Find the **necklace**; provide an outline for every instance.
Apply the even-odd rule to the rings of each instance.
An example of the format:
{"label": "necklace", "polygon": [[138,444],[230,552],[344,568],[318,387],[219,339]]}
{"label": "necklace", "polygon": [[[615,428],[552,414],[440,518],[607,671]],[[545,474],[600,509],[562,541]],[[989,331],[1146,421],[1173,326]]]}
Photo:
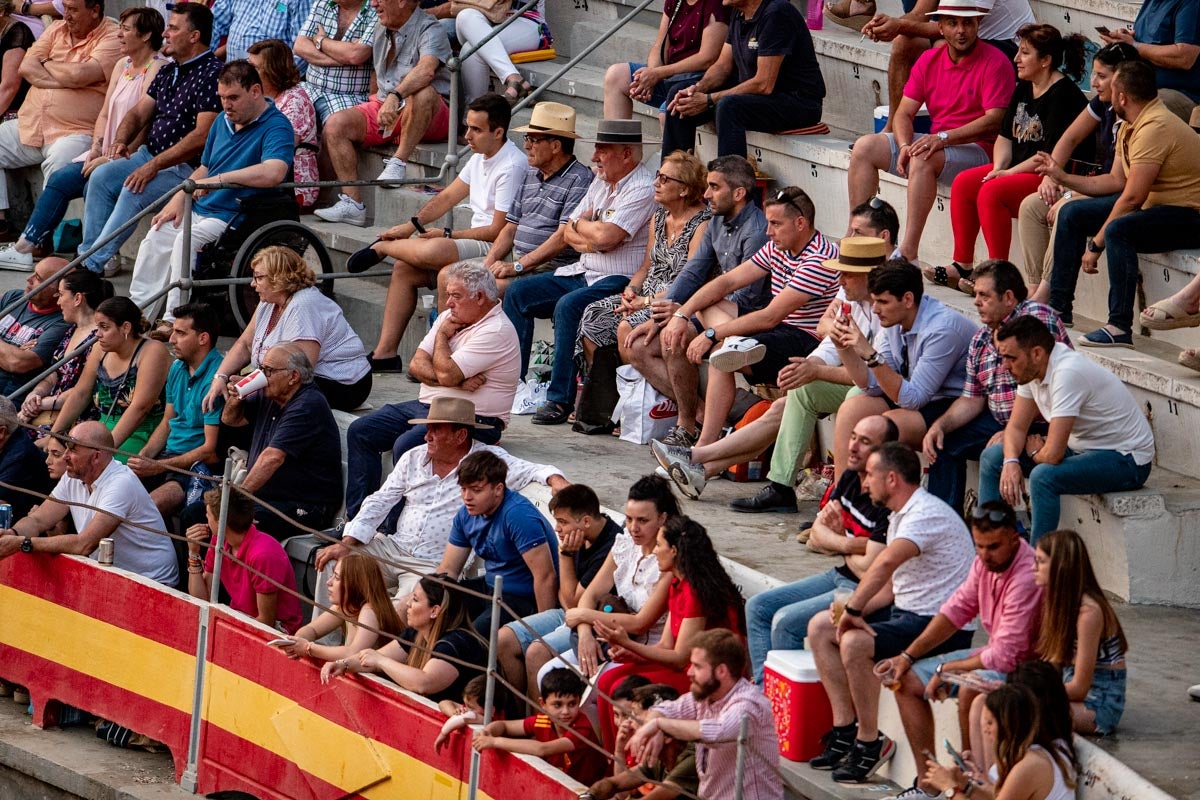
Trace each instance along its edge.
{"label": "necklace", "polygon": [[123,72],[123,80],[130,81],[140,78],[146,74],[154,62],[153,53],[146,65],[138,71],[132,71],[132,59],[127,57],[127,62]]}

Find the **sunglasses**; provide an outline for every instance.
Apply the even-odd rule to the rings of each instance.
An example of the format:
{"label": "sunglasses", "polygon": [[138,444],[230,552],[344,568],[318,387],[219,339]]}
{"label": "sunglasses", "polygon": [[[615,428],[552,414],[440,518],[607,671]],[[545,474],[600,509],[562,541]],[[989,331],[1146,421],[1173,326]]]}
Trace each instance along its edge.
{"label": "sunglasses", "polygon": [[977,507],[972,510],[972,519],[978,521],[986,519],[995,524],[1000,524],[1006,521],[1009,517],[1009,512],[1004,510],[986,509]]}
{"label": "sunglasses", "polygon": [[776,203],[785,203],[789,205],[799,212],[801,216],[805,216],[805,211],[795,202],[795,197],[788,193],[787,190],[780,190],[773,196]]}

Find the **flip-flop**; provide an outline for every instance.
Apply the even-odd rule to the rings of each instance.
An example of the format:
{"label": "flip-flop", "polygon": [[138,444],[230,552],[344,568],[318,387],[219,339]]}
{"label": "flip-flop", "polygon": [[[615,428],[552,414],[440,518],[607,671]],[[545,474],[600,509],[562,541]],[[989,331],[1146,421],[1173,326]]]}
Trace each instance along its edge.
{"label": "flip-flop", "polygon": [[379,244],[382,240],[377,238],[372,244],[353,253],[347,260],[347,272],[356,274],[363,272],[380,263],[384,260],[384,256],[374,249],[374,245]]}
{"label": "flip-flop", "polygon": [[[850,15],[851,0],[837,0],[837,2],[825,4],[824,16],[835,24],[848,28],[860,33],[867,22],[874,18],[875,13]],[[875,4],[874,0],[864,0],[864,4],[874,8]]]}
{"label": "flip-flop", "polygon": [[1167,298],[1146,308],[1141,312],[1140,319],[1141,324],[1150,330],[1171,330],[1190,327],[1200,327],[1200,313],[1190,314],[1182,304],[1172,298]]}
{"label": "flip-flop", "polygon": [[[970,278],[974,270],[964,267],[953,260],[949,266],[937,266],[930,268],[923,268],[922,272],[925,278],[933,283],[953,289],[958,289],[960,280]],[[950,273],[950,269],[956,271],[956,275]]]}

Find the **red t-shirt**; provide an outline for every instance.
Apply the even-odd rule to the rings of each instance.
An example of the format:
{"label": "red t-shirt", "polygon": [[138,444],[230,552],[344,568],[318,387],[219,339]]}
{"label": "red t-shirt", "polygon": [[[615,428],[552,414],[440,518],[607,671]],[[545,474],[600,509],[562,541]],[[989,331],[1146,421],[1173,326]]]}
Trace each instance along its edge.
{"label": "red t-shirt", "polygon": [[[697,617],[706,620],[708,615],[692,591],[689,583],[681,578],[675,578],[669,586],[668,606],[670,617],[670,629],[673,639],[678,640],[679,630],[684,619]],[[721,627],[725,627],[740,635],[737,608],[729,607],[726,613],[726,618]],[[705,625],[705,629],[713,626]]]}
{"label": "red t-shirt", "polygon": [[547,714],[539,714],[523,719],[524,733],[537,741],[552,742],[565,736],[573,740],[576,749],[570,752],[547,756],[545,760],[584,785],[590,785],[604,777],[607,770],[607,760],[588,743],[599,745],[599,741],[589,719],[581,711],[567,731],[561,733]]}

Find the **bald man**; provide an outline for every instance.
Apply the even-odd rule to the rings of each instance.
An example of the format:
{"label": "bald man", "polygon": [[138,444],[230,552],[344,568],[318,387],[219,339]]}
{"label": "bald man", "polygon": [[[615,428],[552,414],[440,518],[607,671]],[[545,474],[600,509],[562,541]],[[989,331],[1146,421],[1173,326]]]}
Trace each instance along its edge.
{"label": "bald man", "polygon": [[[114,538],[114,566],[173,587],[178,583],[177,559],[171,540],[163,532],[163,520],[148,493],[130,469],[112,458],[113,441],[110,431],[99,421],[79,423],[71,431],[66,444],[66,473],[51,493],[50,499],[8,529],[0,531],[0,560],[18,552],[93,555],[102,538]],[[69,512],[79,535],[40,537],[63,520]],[[106,513],[67,503],[82,503],[102,510]]]}

